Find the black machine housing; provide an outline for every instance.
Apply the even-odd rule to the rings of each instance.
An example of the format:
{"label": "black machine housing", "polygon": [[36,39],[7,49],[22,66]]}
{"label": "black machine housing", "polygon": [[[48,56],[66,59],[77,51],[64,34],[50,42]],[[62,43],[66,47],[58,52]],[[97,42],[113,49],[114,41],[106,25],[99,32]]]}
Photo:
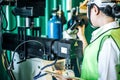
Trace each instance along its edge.
{"label": "black machine housing", "polygon": [[36,17],[43,16],[45,12],[45,1],[47,0],[17,0],[15,7],[13,11],[13,12],[15,15],[19,15],[23,17]]}
{"label": "black machine housing", "polygon": [[[49,60],[53,60],[57,57],[62,58],[72,57],[70,58],[74,57],[72,58],[78,57],[82,58],[82,42],[80,40],[68,39],[70,40],[63,39],[59,40],[55,39],[43,38],[40,37],[26,36],[26,41],[29,40],[34,40],[39,41],[42,45],[39,44],[34,42],[25,43],[26,45],[22,45],[18,48],[20,49],[15,50],[20,54],[21,54],[21,57],[19,58],[32,58],[36,57],[43,58],[44,52],[43,46],[45,48],[45,52],[46,58],[47,56]],[[2,47],[5,51],[6,50],[14,51],[17,46],[25,40],[21,40],[20,41],[19,36],[18,34],[6,33],[4,33],[3,36],[3,42]],[[26,49],[25,51],[23,47],[25,46],[26,48]]]}

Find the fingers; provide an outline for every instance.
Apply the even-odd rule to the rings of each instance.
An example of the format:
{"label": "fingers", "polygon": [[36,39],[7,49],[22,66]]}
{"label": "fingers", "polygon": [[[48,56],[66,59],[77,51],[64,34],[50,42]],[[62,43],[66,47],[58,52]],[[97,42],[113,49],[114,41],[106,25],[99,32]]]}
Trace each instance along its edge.
{"label": "fingers", "polygon": [[79,26],[78,29],[78,34],[77,32],[78,37],[84,36],[85,30],[85,25],[81,26],[83,27]]}
{"label": "fingers", "polygon": [[53,76],[58,80],[66,80],[68,79],[64,79],[62,75],[62,71],[60,70],[56,70],[53,72],[57,73],[52,75]]}
{"label": "fingers", "polygon": [[55,70],[54,72],[60,75],[62,75],[62,71],[60,70]]}
{"label": "fingers", "polygon": [[79,29],[84,28],[85,28],[85,24],[81,26],[76,27]]}
{"label": "fingers", "polygon": [[58,80],[69,80],[65,78],[61,75],[52,75]]}

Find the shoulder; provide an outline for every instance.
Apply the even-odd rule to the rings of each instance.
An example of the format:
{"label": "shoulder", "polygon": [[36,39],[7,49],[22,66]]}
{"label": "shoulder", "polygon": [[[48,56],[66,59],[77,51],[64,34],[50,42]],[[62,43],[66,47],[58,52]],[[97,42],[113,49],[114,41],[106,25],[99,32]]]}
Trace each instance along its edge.
{"label": "shoulder", "polygon": [[112,37],[107,38],[104,42],[102,47],[102,51],[106,51],[108,53],[112,53],[112,52],[116,54],[119,53],[120,53],[120,50],[116,43]]}
{"label": "shoulder", "polygon": [[98,59],[99,61],[104,58],[104,60],[110,61],[109,60],[110,57],[111,59],[116,61],[117,63],[117,60],[116,60],[120,52],[120,51],[113,39],[110,37],[111,38],[107,38],[104,42],[100,51]]}

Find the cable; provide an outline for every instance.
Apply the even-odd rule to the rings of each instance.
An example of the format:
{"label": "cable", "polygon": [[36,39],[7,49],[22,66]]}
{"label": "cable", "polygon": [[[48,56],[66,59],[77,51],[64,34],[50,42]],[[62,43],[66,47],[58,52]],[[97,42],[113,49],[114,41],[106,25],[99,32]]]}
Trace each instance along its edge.
{"label": "cable", "polygon": [[[37,75],[35,77],[34,75],[34,80],[35,80],[43,76],[47,75],[47,73],[41,74],[42,70],[43,70],[48,67],[54,65],[57,61],[58,57],[57,56],[54,62],[43,67],[41,69]],[[52,55],[52,46],[55,41],[57,41],[57,39],[56,39],[51,42],[49,51]]]}
{"label": "cable", "polygon": [[77,66],[79,74],[81,73],[81,65],[79,61],[79,58],[76,58]]}
{"label": "cable", "polygon": [[[17,27],[17,23],[16,21],[16,24],[14,28],[9,30],[7,30],[8,23],[5,13],[2,8],[2,6],[0,6],[1,10],[2,13],[4,17],[6,22],[6,26],[4,28],[2,25],[2,29],[5,31],[10,31],[10,32],[15,30]],[[15,22],[16,20],[17,22],[17,18],[15,15]]]}
{"label": "cable", "polygon": [[13,56],[9,66],[8,69],[8,70],[12,70],[13,68],[13,61],[16,50],[22,45],[29,42],[34,42],[38,43],[43,46],[44,53],[45,55],[45,49],[44,45],[40,42],[36,40],[29,40],[25,41],[21,43],[17,46],[13,52]]}
{"label": "cable", "polygon": [[5,51],[4,51],[1,56],[2,60],[2,63],[4,68],[7,72],[8,73],[10,78],[12,79],[10,80],[16,80],[14,75],[12,71],[8,70],[6,70],[9,64],[9,62]]}
{"label": "cable", "polygon": [[6,23],[5,28],[3,26],[3,20],[1,21],[2,23],[2,29],[5,30],[7,29],[8,23],[6,16],[2,8],[2,6],[0,6],[1,13],[3,14],[2,20],[4,16],[5,20]]}
{"label": "cable", "polygon": [[41,68],[40,72],[35,76],[34,75],[34,80],[36,80],[41,77],[47,75],[47,73],[45,73],[41,74],[42,70],[43,70],[48,67],[53,65],[57,62],[58,58],[56,58],[54,62],[45,66]]}

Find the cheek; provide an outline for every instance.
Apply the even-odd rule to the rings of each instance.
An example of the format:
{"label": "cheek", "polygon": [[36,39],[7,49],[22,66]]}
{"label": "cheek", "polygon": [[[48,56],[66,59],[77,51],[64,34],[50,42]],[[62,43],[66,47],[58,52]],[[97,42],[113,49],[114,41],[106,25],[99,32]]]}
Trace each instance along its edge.
{"label": "cheek", "polygon": [[90,16],[90,19],[93,25],[94,15],[92,13]]}
{"label": "cheek", "polygon": [[94,19],[94,18],[91,14],[91,21],[93,25]]}
{"label": "cheek", "polygon": [[94,28],[98,27],[97,26],[97,21],[94,16],[92,17],[91,15],[91,22]]}
{"label": "cheek", "polygon": [[96,22],[95,15],[95,14],[91,12],[91,22],[94,26]]}

